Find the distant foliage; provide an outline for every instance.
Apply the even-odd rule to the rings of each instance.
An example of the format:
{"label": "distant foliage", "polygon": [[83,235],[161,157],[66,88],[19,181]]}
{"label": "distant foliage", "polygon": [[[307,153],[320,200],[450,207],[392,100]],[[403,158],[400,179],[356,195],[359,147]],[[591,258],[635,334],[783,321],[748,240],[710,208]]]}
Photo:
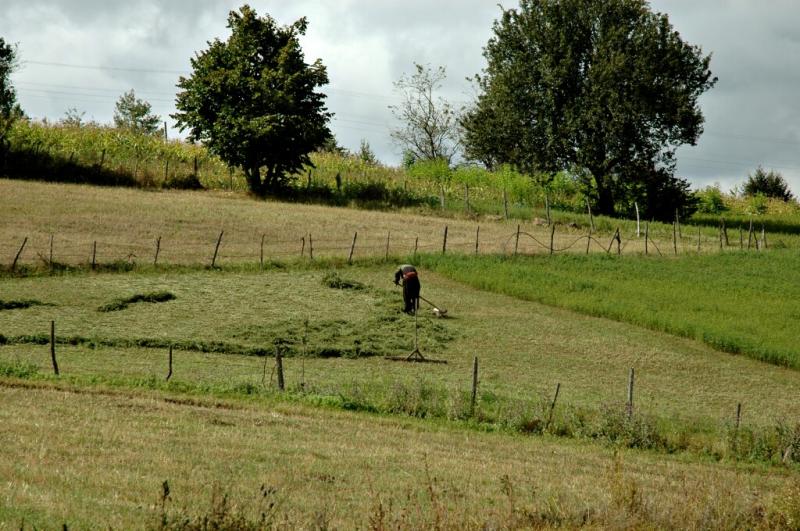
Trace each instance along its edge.
{"label": "distant foliage", "polygon": [[369,143],[366,139],[362,139],[360,144],[360,148],[357,155],[365,164],[372,165],[377,165],[379,162],[376,156]]}
{"label": "distant foliage", "polygon": [[17,50],[16,46],[6,43],[4,39],[0,36],[0,157],[4,157],[9,147],[7,136],[11,127],[16,120],[24,116],[24,114],[16,99],[16,92],[11,82],[10,75],[17,66],[16,57]]}
{"label": "distant foliage", "polygon": [[[132,88],[130,91],[123,94],[118,100],[115,106],[115,110],[113,119],[116,127],[122,129],[129,129],[135,132],[150,134],[155,134],[159,131],[159,127],[161,122],[161,117],[152,113],[151,106],[149,102],[136,98],[134,90]],[[67,119],[71,118],[69,109],[67,112]],[[80,126],[80,116],[76,124]],[[76,118],[73,114],[72,118]]]}
{"label": "distant foliage", "polygon": [[753,173],[749,175],[743,186],[743,193],[748,196],[755,196],[759,194],[769,198],[776,198],[785,201],[789,201],[793,199],[793,195],[789,188],[788,184],[782,175],[778,172],[773,170],[766,171],[760,165]]}

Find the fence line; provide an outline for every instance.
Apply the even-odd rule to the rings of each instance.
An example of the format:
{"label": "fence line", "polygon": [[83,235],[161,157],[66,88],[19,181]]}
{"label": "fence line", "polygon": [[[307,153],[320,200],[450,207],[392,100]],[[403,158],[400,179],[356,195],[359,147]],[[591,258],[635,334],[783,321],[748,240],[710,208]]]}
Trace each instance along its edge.
{"label": "fence line", "polygon": [[[381,235],[375,231],[368,235],[362,231],[357,238],[314,236],[308,233],[295,238],[271,239],[256,231],[222,231],[208,235],[204,242],[194,240],[187,243],[180,235],[156,236],[145,242],[63,237],[56,233],[34,238],[24,235],[8,243],[5,251],[10,269],[32,263],[75,265],[94,263],[98,266],[120,262],[168,265],[209,264],[214,267],[219,263],[262,263],[266,260],[296,256],[311,259],[314,253],[319,257],[336,257],[351,260],[355,258],[388,258],[425,252],[438,252],[477,255],[550,255],[568,253],[642,254],[649,255],[651,246],[659,256],[664,256],[661,247],[667,244],[674,249],[674,254],[716,253],[748,249],[743,243],[731,245],[716,237],[703,239],[702,235],[679,238],[676,231],[669,240],[662,239],[657,243],[646,225],[644,238],[616,230],[610,240],[592,231],[580,235],[570,228],[559,230],[555,224],[537,234],[529,230],[516,230],[503,237],[481,233],[477,223],[475,229],[455,231],[444,225],[439,236],[429,234],[423,239],[418,236],[400,232],[387,232]],[[766,236],[762,233],[749,248],[749,252],[761,252],[767,249]]]}

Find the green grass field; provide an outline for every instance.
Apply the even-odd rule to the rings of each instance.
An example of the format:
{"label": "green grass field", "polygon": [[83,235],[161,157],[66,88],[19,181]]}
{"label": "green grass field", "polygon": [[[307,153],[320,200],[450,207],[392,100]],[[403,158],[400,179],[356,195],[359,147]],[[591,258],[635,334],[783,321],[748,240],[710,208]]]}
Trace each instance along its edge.
{"label": "green grass field", "polygon": [[[436,319],[427,308],[418,318],[420,350],[447,365],[391,362],[383,357],[408,355],[414,346],[414,319],[401,313],[401,293],[391,283],[395,266],[409,251],[397,247],[387,261],[363,252],[350,267],[337,250],[318,259],[274,258],[261,271],[246,240],[234,240],[220,269],[210,270],[185,258],[157,267],[141,263],[92,272],[87,266],[51,274],[42,267],[0,274],[0,478],[0,527],[96,526],[178,528],[182,518],[258,519],[263,511],[274,527],[395,528],[571,527],[624,528],[793,528],[800,519],[800,422],[796,400],[800,379],[791,329],[797,309],[797,250],[644,256],[634,251],[620,256],[420,256],[423,296],[448,309],[448,319]],[[98,233],[117,240],[157,233],[177,235],[173,257],[188,253],[220,219],[234,220],[241,234],[256,235],[266,220],[274,238],[310,224],[314,231],[349,231],[365,225],[391,230],[409,222],[435,236],[444,222],[468,236],[474,221],[283,204],[193,192],[153,193],[1,181],[5,219],[0,238],[52,231],[84,243]],[[272,355],[277,346],[283,352],[287,391],[278,392]],[[52,375],[48,341],[51,321],[55,321],[60,376]],[[629,369],[635,369],[634,415],[628,421],[625,407]],[[473,358],[480,360],[475,413],[469,408]],[[488,236],[500,238],[510,227],[503,222],[481,226]],[[167,383],[168,346],[174,346],[173,375]],[[561,391],[550,422],[550,406],[557,383]],[[170,499],[161,499],[163,481],[170,482]],[[741,427],[733,425],[738,404],[742,405]]]}

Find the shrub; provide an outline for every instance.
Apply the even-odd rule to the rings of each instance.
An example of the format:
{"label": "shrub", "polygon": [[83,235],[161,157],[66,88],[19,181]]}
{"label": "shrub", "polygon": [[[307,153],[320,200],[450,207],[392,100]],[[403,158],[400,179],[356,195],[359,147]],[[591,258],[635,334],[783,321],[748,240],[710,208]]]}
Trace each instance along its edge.
{"label": "shrub", "polygon": [[718,214],[727,210],[719,184],[716,184],[694,192],[698,201],[697,206],[700,213]]}

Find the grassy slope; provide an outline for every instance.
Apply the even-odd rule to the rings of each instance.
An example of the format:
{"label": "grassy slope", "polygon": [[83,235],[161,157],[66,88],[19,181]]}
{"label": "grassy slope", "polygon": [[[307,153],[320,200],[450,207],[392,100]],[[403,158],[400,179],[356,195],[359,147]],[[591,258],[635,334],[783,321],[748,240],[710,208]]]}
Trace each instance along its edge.
{"label": "grassy slope", "polygon": [[[421,320],[421,347],[427,354],[449,360],[448,366],[423,366],[388,363],[381,358],[343,359],[307,359],[304,368],[309,384],[334,390],[358,386],[373,398],[383,399],[396,381],[409,385],[422,381],[449,391],[468,389],[473,355],[481,359],[481,388],[488,409],[512,400],[531,400],[551,395],[557,381],[562,383],[561,401],[592,408],[624,401],[628,368],[637,368],[637,404],[640,410],[696,427],[711,425],[716,432],[733,413],[737,402],[744,402],[746,422],[756,424],[797,420],[793,392],[800,384],[800,373],[719,352],[694,342],[630,325],[585,316],[502,295],[476,290],[423,271],[423,293],[450,310],[451,319],[433,321],[425,314]],[[413,321],[399,313],[400,293],[389,291],[392,267],[346,268],[341,274],[364,282],[373,289],[363,292],[340,291],[321,286],[324,271],[241,273],[198,272],[183,274],[80,275],[0,281],[0,289],[12,299],[37,299],[55,306],[35,306],[24,310],[0,311],[0,333],[7,335],[48,334],[50,319],[56,320],[59,335],[95,338],[154,338],[169,341],[203,339],[262,346],[271,340],[270,332],[284,332],[297,339],[302,333],[304,319],[310,319],[309,349],[337,344],[345,348],[368,338],[386,354],[405,354],[413,345]],[[119,348],[59,347],[65,374],[124,374],[143,377],[164,372],[165,352]],[[175,362],[192,364],[176,372],[176,378],[202,383],[235,385],[261,382],[263,361],[248,356],[213,356],[180,352]],[[118,312],[97,312],[97,308],[108,301],[135,293],[160,290],[176,294],[175,300],[159,304],[137,304]],[[46,369],[48,362],[47,346],[11,345],[0,348],[1,359],[31,361]],[[294,385],[300,380],[301,363],[287,359],[287,380]],[[342,319],[337,338],[313,325]]]}
{"label": "grassy slope", "polygon": [[423,262],[443,274],[476,287],[664,331],[696,339],[727,352],[740,353],[775,364],[800,368],[800,353],[792,323],[800,314],[800,264],[797,251],[773,251],[763,254],[739,253],[716,256],[688,256],[670,260],[660,260],[643,257],[559,257],[549,260],[520,258],[516,260],[487,257],[478,259],[427,257]]}
{"label": "grassy slope", "polygon": [[800,495],[788,476],[763,473],[760,469],[685,462],[625,451],[615,460],[610,450],[595,446],[472,432],[413,420],[395,420],[281,404],[255,406],[240,402],[187,402],[158,394],[126,394],[15,387],[2,382],[0,476],[9,479],[0,483],[0,523],[17,527],[22,520],[38,527],[55,527],[64,522],[71,528],[96,527],[130,528],[156,524],[162,481],[169,480],[172,494],[169,513],[188,506],[190,515],[205,514],[213,492],[228,492],[235,509],[256,517],[264,505],[258,502],[260,485],[276,489],[266,500],[278,502],[276,520],[292,527],[324,524],[336,528],[374,527],[379,520],[404,527],[479,528],[483,526],[577,525],[583,520],[600,527],[737,527],[795,512]]}

